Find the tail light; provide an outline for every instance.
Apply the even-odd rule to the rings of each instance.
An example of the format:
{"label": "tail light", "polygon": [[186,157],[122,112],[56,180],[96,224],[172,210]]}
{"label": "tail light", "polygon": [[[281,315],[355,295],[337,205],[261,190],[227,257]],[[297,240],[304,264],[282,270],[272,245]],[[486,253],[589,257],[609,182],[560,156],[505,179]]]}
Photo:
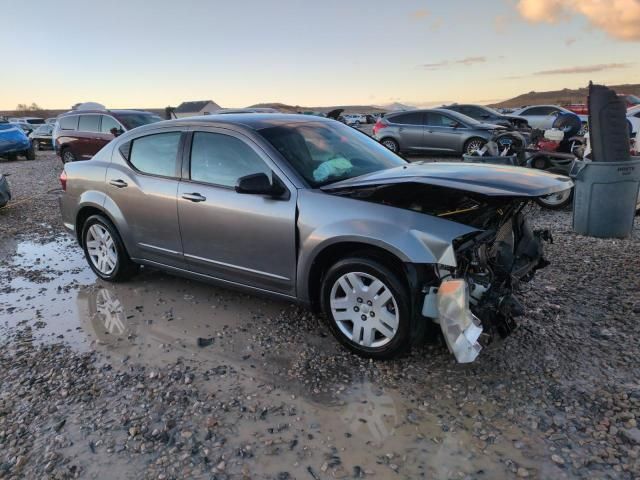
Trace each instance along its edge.
{"label": "tail light", "polygon": [[66,171],[63,170],[59,177],[59,178],[63,191],[66,191],[67,183],[67,176]]}
{"label": "tail light", "polygon": [[382,119],[378,119],[375,124],[373,128],[373,134],[376,135],[378,131],[389,126],[385,123],[384,123]]}

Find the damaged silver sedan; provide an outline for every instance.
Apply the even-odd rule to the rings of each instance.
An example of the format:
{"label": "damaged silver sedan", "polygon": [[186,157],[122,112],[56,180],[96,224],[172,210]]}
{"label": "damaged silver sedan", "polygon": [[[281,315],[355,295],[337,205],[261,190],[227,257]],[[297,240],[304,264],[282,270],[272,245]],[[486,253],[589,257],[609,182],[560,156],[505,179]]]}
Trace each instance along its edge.
{"label": "damaged silver sedan", "polygon": [[533,199],[572,188],[572,182],[565,177],[522,168],[454,163],[408,163],[359,131],[332,120],[293,115],[233,114],[162,122],[132,130],[115,139],[89,161],[67,164],[60,178],[65,192],[60,201],[64,225],[76,235],[92,270],[105,281],[122,281],[134,274],[139,265],[160,268],[179,275],[294,300],[323,311],[330,329],[343,345],[362,356],[386,359],[403,353],[426,336],[440,332],[459,363],[473,361],[485,343],[512,332],[523,309],[515,296],[519,283],[529,280],[537,269],[546,266],[542,243],[551,239],[549,232],[532,230],[526,221],[525,206]]}

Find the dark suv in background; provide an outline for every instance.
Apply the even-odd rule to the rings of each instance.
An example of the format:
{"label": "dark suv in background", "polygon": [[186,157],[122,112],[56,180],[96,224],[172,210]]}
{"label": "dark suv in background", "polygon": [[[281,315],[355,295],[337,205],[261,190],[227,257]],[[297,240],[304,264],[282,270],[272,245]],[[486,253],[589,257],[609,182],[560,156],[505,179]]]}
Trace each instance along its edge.
{"label": "dark suv in background", "polygon": [[57,119],[53,133],[53,141],[55,150],[64,163],[80,160],[89,159],[114,138],[127,131],[140,126],[157,122],[162,120],[162,118],[149,112],[132,110],[76,110],[60,115]]}
{"label": "dark suv in background", "polygon": [[466,104],[452,104],[441,108],[461,113],[480,122],[503,126],[511,129],[522,130],[530,129],[527,119],[514,115],[503,114],[491,108],[482,105]]}

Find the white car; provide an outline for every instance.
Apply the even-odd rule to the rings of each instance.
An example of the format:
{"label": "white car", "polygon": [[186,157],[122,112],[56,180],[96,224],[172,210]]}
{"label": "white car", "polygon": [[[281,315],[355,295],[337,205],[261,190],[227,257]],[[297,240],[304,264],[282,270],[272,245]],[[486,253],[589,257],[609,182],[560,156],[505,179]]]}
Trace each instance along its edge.
{"label": "white car", "polygon": [[537,105],[522,108],[513,112],[512,115],[524,117],[532,128],[544,130],[551,129],[555,120],[560,113],[571,113],[577,115],[582,122],[584,131],[588,121],[588,115],[578,115],[563,107],[552,105]]}
{"label": "white car", "polygon": [[366,124],[367,122],[366,116],[361,114],[346,114],[344,115],[343,115],[345,122],[348,125],[353,125]]}
{"label": "white car", "polygon": [[640,130],[640,105],[638,106],[632,107],[627,110],[627,119],[631,122],[632,126],[632,133],[637,134]]}

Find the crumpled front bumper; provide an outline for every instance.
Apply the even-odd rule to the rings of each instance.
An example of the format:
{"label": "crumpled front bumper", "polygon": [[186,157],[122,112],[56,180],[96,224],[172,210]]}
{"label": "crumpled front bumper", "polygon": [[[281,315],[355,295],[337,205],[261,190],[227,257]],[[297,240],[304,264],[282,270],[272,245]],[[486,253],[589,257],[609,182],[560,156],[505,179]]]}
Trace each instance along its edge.
{"label": "crumpled front bumper", "polygon": [[476,359],[482,348],[478,340],[483,331],[480,320],[471,312],[468,285],[466,281],[461,279],[444,280],[437,288],[432,287],[425,296],[422,314],[440,325],[447,347],[459,363],[470,363]]}

